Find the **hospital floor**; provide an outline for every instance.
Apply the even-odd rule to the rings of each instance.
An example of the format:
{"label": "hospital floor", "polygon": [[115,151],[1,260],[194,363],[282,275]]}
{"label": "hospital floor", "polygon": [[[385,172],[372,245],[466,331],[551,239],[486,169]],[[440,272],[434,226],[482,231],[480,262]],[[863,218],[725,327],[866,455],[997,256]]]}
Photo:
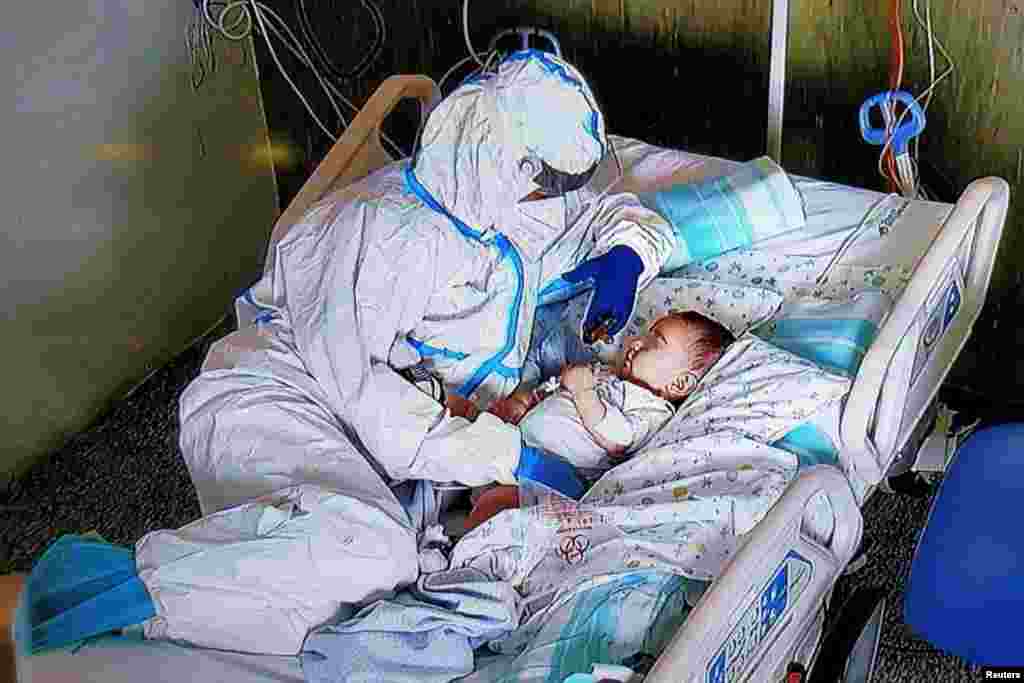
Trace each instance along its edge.
{"label": "hospital floor", "polygon": [[[73,438],[67,445],[0,490],[0,573],[27,572],[51,542],[62,534],[95,531],[111,542],[131,545],[149,530],[179,527],[199,516],[198,503],[177,444],[178,425],[177,400],[189,381],[196,376],[208,346],[232,328],[230,319],[153,375],[89,429]],[[892,592],[883,634],[875,683],[953,682],[981,680],[976,670],[954,657],[944,655],[910,633],[902,619],[901,598],[915,543],[928,513],[930,500],[876,493],[865,509],[865,533],[874,543],[865,568],[839,582],[834,603],[839,605],[849,591],[859,586],[879,586]]]}

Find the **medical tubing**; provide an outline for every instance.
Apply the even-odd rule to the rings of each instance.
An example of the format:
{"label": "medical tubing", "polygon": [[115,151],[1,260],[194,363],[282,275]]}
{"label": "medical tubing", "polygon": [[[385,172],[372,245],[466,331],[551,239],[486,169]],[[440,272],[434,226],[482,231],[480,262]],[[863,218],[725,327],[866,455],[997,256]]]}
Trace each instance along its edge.
{"label": "medical tubing", "polygon": [[531,392],[535,403],[538,403],[558,391],[561,385],[560,379],[557,377],[551,377],[546,381],[541,383]]}
{"label": "medical tubing", "polygon": [[190,82],[193,92],[197,92],[208,75],[212,76],[216,70],[217,62],[212,43],[210,26],[202,15],[202,10],[199,0],[194,0],[195,12],[186,29],[185,36],[186,48],[189,52],[191,65]]}
{"label": "medical tubing", "polygon": [[[322,76],[300,41],[280,16],[273,9],[256,0],[234,0],[221,4],[216,19],[210,12],[211,0],[200,0],[203,17],[207,23],[227,39],[235,41],[247,38],[252,32],[254,25],[258,26],[273,61],[310,116],[324,134],[333,141],[339,139],[323,122],[315,112],[301,90],[284,68],[271,41],[271,34],[278,38],[289,52],[304,66],[310,69],[339,119],[343,129],[349,125],[338,105],[339,101],[356,114],[359,110],[334,84]],[[398,159],[406,155],[404,151],[388,136],[382,132],[380,137]],[[228,16],[233,9],[238,13],[234,22],[228,24]],[[234,32],[242,24],[245,30]],[[270,18],[280,24],[280,28],[274,25]]]}
{"label": "medical tubing", "polygon": [[463,5],[462,20],[463,18],[463,30],[465,42],[470,55],[482,68],[486,65],[480,58],[472,44],[469,33],[468,22],[469,0],[464,0]]}
{"label": "medical tubing", "polygon": [[360,0],[362,5],[372,17],[374,25],[374,39],[365,56],[357,65],[347,72],[339,69],[330,58],[315,34],[306,4],[307,0],[296,0],[296,10],[300,31],[322,67],[332,76],[342,81],[355,80],[361,78],[366,70],[378,59],[382,51],[386,33],[386,23],[380,9],[370,0]]}
{"label": "medical tubing", "polygon": [[[931,25],[930,2],[926,2],[926,15],[927,21],[923,22],[920,15],[918,7],[918,0],[913,0],[913,13],[918,24],[926,29],[929,64],[929,83],[934,84],[936,80],[934,36]],[[919,136],[914,141],[913,159],[916,167],[920,147]],[[926,112],[931,100],[931,92],[922,107]]]}
{"label": "medical tubing", "polygon": [[[270,30],[261,13],[258,9],[255,13],[255,22],[259,25],[272,58],[282,75],[302,102],[310,115],[326,135],[333,141],[337,141],[337,136],[332,133],[315,113],[310,104],[302,93],[298,86],[287,72],[271,45],[270,38]],[[347,122],[341,114],[334,100],[329,97],[331,103],[342,122],[343,126],[347,126]],[[327,90],[323,80],[318,78],[322,87]],[[306,66],[311,68],[312,61],[305,61]]]}
{"label": "medical tubing", "polygon": [[[303,104],[307,112],[322,131],[333,140],[337,139],[316,114],[308,101],[281,63],[270,41],[270,28],[280,39],[280,35],[275,27],[264,24],[261,4],[253,0],[236,0],[223,6],[215,20],[209,10],[210,0],[202,0],[203,15],[209,24],[218,30],[222,35],[230,40],[242,40],[249,36],[252,31],[254,23],[258,25],[272,59],[286,81]],[[282,40],[286,46],[301,63],[312,69],[311,62],[299,54],[293,47]],[[229,13],[233,9],[239,11],[236,21],[229,26],[225,23]],[[330,95],[328,98],[344,125],[348,125]],[[236,33],[232,31],[244,23],[246,28],[242,31]],[[317,75],[322,87],[326,87],[314,68],[314,74]],[[284,22],[274,12],[270,11],[279,21]]]}
{"label": "medical tubing", "polygon": [[442,77],[438,83],[438,89],[443,93],[444,84],[451,76],[458,69],[467,62],[473,59],[472,56],[467,56],[455,63]]}
{"label": "medical tubing", "polygon": [[[908,111],[907,107],[895,122],[895,104],[887,113],[886,126],[889,137],[880,154],[878,169],[881,175],[905,195],[919,196],[925,194],[916,179],[920,142],[920,135],[914,139],[910,161],[901,169],[891,149],[892,131],[899,127]],[[923,111],[927,111],[935,90],[955,69],[955,64],[943,45],[934,35],[930,11],[930,1],[925,4],[925,19],[921,17],[917,0],[913,0],[912,8],[916,23],[927,33],[930,84],[915,100],[916,104],[924,100]],[[901,13],[900,0],[892,0],[890,15],[890,29],[893,35],[891,50],[890,88],[897,91],[902,84],[904,61],[904,38],[900,20]],[[936,78],[934,54],[936,47],[948,64],[946,70]]]}
{"label": "medical tubing", "polygon": [[[904,46],[901,16],[901,0],[891,0],[890,13],[890,30],[892,37],[891,49],[890,84],[890,90],[898,91],[902,83],[904,60]],[[891,187],[902,188],[894,156],[891,149],[887,147],[882,150],[882,157],[886,163],[887,176],[891,181]],[[891,136],[896,127],[892,125],[892,120],[895,116],[895,102],[892,102],[889,114],[886,118],[887,135]]]}
{"label": "medical tubing", "polygon": [[[955,64],[940,40],[934,37],[931,23],[930,8],[930,3],[926,4],[926,14],[927,20],[922,20],[918,7],[917,0],[914,0],[913,7],[915,18],[922,27],[927,31],[929,39],[930,60],[935,60],[932,48],[933,43],[946,61],[946,69],[936,78],[933,71],[931,75],[932,79],[927,89],[921,93],[915,101],[920,103],[924,100],[922,108],[926,113],[935,90],[944,80],[950,76],[955,69]],[[915,147],[913,155],[914,163],[916,168],[920,139],[920,135],[914,139]],[[904,111],[897,123],[897,127],[908,112]]]}
{"label": "medical tubing", "polygon": [[[268,26],[274,34],[295,57],[304,65],[312,71],[326,94],[341,122],[342,126],[347,128],[348,122],[343,115],[331,95],[344,104],[354,113],[358,113],[359,109],[330,81],[321,76],[310,58],[305,53],[299,40],[279,15],[267,6],[260,5],[269,16],[279,22],[294,46],[285,40],[280,30],[268,22]],[[380,137],[397,159],[406,156],[404,151],[385,133],[381,132]],[[328,134],[329,138],[336,141],[337,137],[332,134]]]}
{"label": "medical tubing", "polygon": [[[918,104],[929,94],[934,91],[935,87],[945,78],[945,76],[952,72],[952,64],[945,74],[931,86],[913,101]],[[911,107],[905,107],[902,113],[893,127],[894,129],[899,127],[902,123],[904,119],[911,111]],[[882,151],[891,149],[894,138],[890,135],[886,141]]]}

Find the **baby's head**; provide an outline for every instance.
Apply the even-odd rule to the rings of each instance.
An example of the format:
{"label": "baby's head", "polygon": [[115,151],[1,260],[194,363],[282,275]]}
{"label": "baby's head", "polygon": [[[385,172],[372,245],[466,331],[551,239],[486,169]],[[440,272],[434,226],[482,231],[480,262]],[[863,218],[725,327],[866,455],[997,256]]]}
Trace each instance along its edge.
{"label": "baby's head", "polygon": [[624,338],[618,372],[623,379],[645,387],[674,404],[682,401],[696,386],[700,379],[721,356],[726,348],[734,339],[732,334],[721,325],[693,311],[672,311],[652,322],[647,335]]}

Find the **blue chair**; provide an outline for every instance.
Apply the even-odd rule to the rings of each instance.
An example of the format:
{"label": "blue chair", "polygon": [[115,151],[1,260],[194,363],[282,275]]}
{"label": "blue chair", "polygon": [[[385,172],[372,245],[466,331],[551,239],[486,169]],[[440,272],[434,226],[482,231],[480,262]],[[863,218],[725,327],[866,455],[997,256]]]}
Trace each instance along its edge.
{"label": "blue chair", "polygon": [[913,560],[905,598],[905,622],[931,644],[975,664],[994,666],[1024,665],[1024,649],[1021,645],[1021,619],[1024,614],[1024,423],[1010,423],[979,430],[958,449],[935,500]]}

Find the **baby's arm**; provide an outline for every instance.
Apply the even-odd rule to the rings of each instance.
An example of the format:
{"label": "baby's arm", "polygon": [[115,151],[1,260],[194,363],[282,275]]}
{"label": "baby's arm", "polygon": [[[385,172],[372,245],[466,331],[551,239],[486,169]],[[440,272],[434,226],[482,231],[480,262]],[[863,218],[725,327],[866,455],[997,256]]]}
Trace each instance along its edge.
{"label": "baby's arm", "polygon": [[612,422],[618,425],[628,425],[625,416],[609,413],[620,413],[617,408],[604,404],[596,389],[596,380],[589,366],[568,366],[562,373],[562,385],[571,393],[582,423],[596,443],[611,456],[618,456],[624,453],[633,440],[624,434],[625,442],[621,443],[602,433],[599,427],[608,417],[621,418]]}
{"label": "baby's arm", "polygon": [[518,388],[508,396],[492,402],[487,411],[492,413],[508,424],[517,425],[521,420],[540,400],[535,390],[524,388]]}
{"label": "baby's arm", "polygon": [[558,389],[559,383],[558,378],[551,378],[545,382],[535,387],[523,383],[510,395],[491,404],[487,411],[497,416],[505,422],[510,424],[517,425],[529,411],[533,409],[538,403]]}

